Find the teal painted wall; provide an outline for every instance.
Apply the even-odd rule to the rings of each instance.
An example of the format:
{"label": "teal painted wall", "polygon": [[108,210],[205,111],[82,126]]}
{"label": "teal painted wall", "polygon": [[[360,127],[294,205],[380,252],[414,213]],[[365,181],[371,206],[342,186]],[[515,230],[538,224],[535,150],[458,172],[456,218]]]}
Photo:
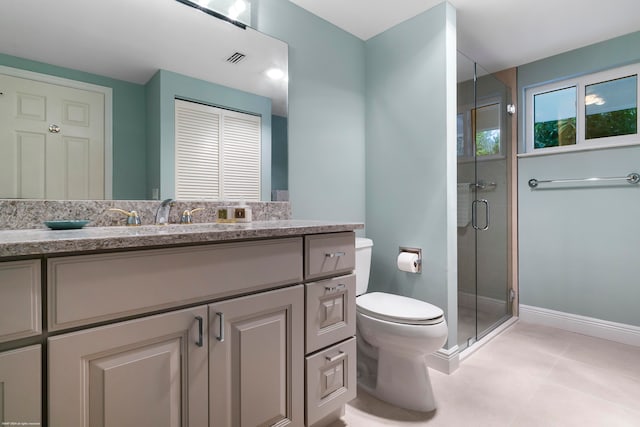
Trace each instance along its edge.
{"label": "teal painted wall", "polygon": [[272,183],[271,185],[273,190],[288,190],[288,135],[287,131],[288,121],[286,117],[276,116],[272,116]]}
{"label": "teal painted wall", "polygon": [[[147,127],[147,145],[146,168],[147,172],[146,189],[146,195],[148,199],[154,199],[154,188],[159,190],[161,180],[160,169],[161,155],[160,151],[161,131],[161,72],[156,72],[152,78],[147,83],[145,87],[146,101]],[[160,197],[158,192],[157,197]]]}
{"label": "teal painted wall", "polygon": [[[455,10],[447,2],[441,4],[371,39],[366,42],[366,141],[366,196],[367,234],[374,242],[370,289],[405,295],[429,302],[444,309],[449,323],[449,348],[457,343],[456,250],[456,127]],[[399,246],[422,247],[424,260],[422,274],[414,274],[398,271],[396,264]]]}
{"label": "teal painted wall", "polygon": [[[530,178],[540,179],[621,176],[640,169],[640,146],[520,158],[518,178],[519,196],[519,272],[520,302],[524,304],[631,325],[640,326],[640,312],[637,307],[640,296],[640,266],[636,255],[640,230],[640,186],[596,187],[532,191],[527,184]],[[518,67],[518,87],[522,100],[525,87],[640,61],[640,31],[621,37]],[[524,125],[521,121],[519,142],[523,142]]]}
{"label": "teal painted wall", "polygon": [[260,31],[287,42],[289,46],[288,139],[288,183],[294,218],[354,221],[365,222],[365,94],[364,79],[365,73],[364,42],[286,0],[260,1],[256,6],[254,26]]}
{"label": "teal painted wall", "polygon": [[155,135],[155,131],[150,133],[149,146],[150,161],[154,162],[159,159],[159,174],[157,174],[156,165],[150,165],[149,170],[149,179],[150,189],[156,188],[154,184],[159,178],[160,198],[175,198],[175,106],[174,102],[176,97],[186,100],[200,102],[237,111],[261,115],[262,137],[261,200],[270,200],[271,194],[271,99],[205,81],[192,78],[164,70],[160,70],[149,83],[147,99],[159,97],[159,110],[153,110],[150,119],[150,128],[155,129],[159,132],[159,140]]}
{"label": "teal painted wall", "polygon": [[132,83],[39,62],[32,61],[0,53],[0,65],[27,70],[112,88],[113,104],[113,193],[113,199],[146,199],[146,139],[145,94],[144,86]]}

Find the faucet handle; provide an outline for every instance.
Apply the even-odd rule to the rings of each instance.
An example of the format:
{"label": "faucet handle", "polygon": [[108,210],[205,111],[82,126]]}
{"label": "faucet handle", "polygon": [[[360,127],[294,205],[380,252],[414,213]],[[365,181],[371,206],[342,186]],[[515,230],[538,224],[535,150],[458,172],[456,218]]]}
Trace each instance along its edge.
{"label": "faucet handle", "polygon": [[124,210],[122,209],[114,208],[110,208],[109,211],[115,211],[123,214],[127,216],[126,226],[137,226],[141,225],[141,220],[138,214],[135,210],[129,211]]}
{"label": "faucet handle", "polygon": [[198,211],[204,210],[204,208],[194,208],[196,209],[188,210],[184,210],[180,220],[180,224],[192,224],[192,214]]}

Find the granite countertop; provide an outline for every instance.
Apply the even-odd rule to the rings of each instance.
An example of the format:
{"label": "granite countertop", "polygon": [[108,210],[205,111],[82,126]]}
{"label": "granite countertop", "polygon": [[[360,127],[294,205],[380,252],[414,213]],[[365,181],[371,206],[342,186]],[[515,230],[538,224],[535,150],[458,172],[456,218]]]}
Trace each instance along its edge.
{"label": "granite countertop", "polygon": [[197,243],[293,236],[332,232],[350,231],[364,227],[363,223],[345,223],[325,221],[291,220],[277,220],[275,221],[256,221],[249,223],[214,223],[183,225],[124,227],[126,226],[96,227],[88,227],[77,230],[50,230],[46,229],[0,230],[0,257],[7,257],[54,254],[72,252],[94,251],[125,248],[142,248],[150,246],[177,245]]}

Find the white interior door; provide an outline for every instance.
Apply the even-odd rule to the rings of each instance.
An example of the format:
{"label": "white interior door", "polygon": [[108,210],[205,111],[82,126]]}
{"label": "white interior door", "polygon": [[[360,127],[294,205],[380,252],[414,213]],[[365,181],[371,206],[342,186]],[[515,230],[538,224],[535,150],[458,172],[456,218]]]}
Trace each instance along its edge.
{"label": "white interior door", "polygon": [[0,164],[0,198],[63,199],[105,199],[105,97],[102,93],[0,74]]}

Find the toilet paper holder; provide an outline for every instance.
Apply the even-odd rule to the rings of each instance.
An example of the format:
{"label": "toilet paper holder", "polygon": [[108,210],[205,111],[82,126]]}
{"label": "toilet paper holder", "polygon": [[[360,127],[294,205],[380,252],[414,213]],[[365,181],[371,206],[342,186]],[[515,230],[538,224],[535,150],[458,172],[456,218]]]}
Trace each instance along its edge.
{"label": "toilet paper holder", "polygon": [[403,252],[413,253],[418,255],[418,259],[416,261],[417,265],[417,269],[416,273],[421,273],[422,271],[422,249],[420,248],[408,247],[400,246],[399,249],[399,254]]}

